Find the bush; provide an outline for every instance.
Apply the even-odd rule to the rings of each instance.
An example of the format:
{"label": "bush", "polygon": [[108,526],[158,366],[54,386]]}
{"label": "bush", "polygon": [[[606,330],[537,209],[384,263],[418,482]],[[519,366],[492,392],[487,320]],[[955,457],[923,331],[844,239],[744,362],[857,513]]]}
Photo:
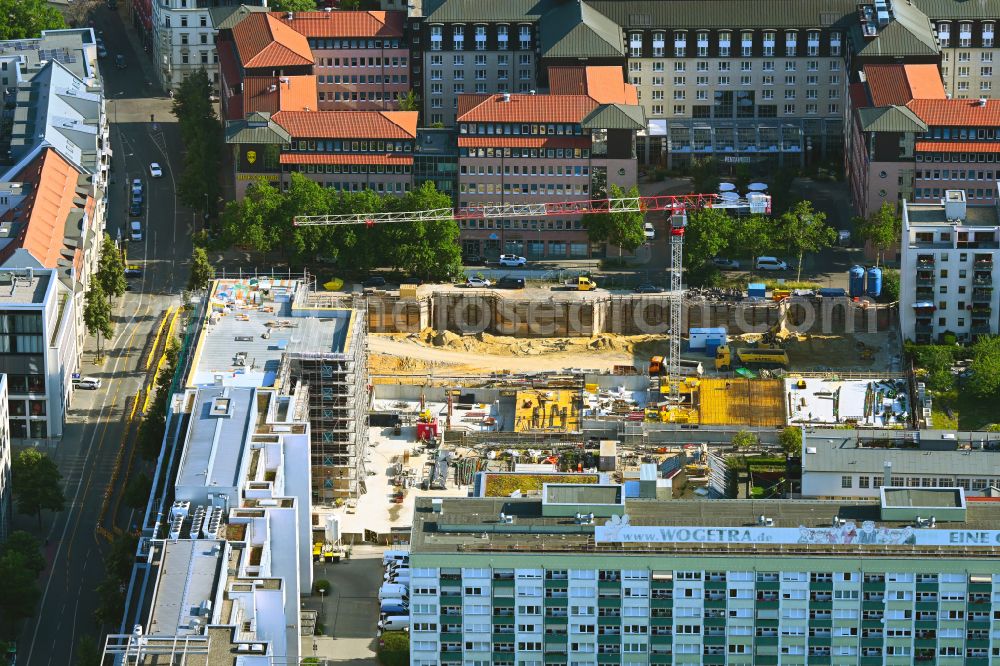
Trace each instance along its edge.
{"label": "bush", "polygon": [[329,594],[332,589],[332,585],[328,580],[322,579],[316,579],[313,588],[316,594]]}
{"label": "bush", "polygon": [[409,634],[405,631],[387,631],[382,634],[377,654],[379,660],[383,666],[408,666],[409,662]]}
{"label": "bush", "polygon": [[882,290],[878,300],[884,303],[893,303],[899,300],[900,283],[899,270],[888,269],[882,268]]}

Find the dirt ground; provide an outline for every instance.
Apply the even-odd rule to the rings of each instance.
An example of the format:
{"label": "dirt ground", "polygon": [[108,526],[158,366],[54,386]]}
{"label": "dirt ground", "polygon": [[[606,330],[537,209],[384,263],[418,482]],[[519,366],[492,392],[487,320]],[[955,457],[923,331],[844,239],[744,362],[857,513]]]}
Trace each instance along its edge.
{"label": "dirt ground", "polygon": [[[451,332],[438,333],[429,328],[414,334],[370,334],[368,340],[370,352],[369,370],[374,375],[485,374],[502,371],[525,372],[560,371],[570,367],[610,371],[615,365],[632,365],[644,372],[650,356],[667,354],[667,337],[650,335],[632,336],[601,335],[591,338],[519,338],[482,333],[474,336],[461,336]],[[894,346],[894,336],[887,334],[860,333],[846,336],[818,335],[785,335],[782,341],[790,360],[791,370],[808,371],[843,370],[876,371],[889,369],[891,358],[899,353]],[[871,350],[870,358],[864,358],[861,344]],[[752,342],[756,336],[749,335],[739,338],[744,342]]]}

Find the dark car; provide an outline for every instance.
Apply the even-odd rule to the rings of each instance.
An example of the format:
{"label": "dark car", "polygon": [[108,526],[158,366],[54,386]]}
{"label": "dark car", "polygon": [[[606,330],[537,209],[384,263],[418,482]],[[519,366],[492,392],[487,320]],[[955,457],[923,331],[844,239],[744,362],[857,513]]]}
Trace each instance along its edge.
{"label": "dark car", "polygon": [[117,69],[123,69],[127,68],[127,63],[123,54],[117,54],[115,57],[115,65]]}
{"label": "dark car", "polygon": [[484,265],[484,260],[480,255],[476,254],[468,254],[463,256],[462,260],[464,265]]}
{"label": "dark car", "polygon": [[506,276],[503,277],[497,282],[496,287],[500,289],[525,289],[525,280],[522,278]]}
{"label": "dark car", "polygon": [[363,288],[378,288],[386,286],[386,281],[384,277],[380,276],[371,276],[363,282]]}
{"label": "dark car", "polygon": [[137,201],[131,201],[129,208],[129,215],[133,217],[141,215],[142,211],[142,206],[141,202]]}
{"label": "dark car", "polygon": [[138,278],[142,276],[142,269],[129,267],[124,270],[124,276],[127,278]]}
{"label": "dark car", "polygon": [[658,286],[651,283],[644,283],[639,285],[634,289],[634,293],[641,294],[652,294],[663,293],[664,289]]}

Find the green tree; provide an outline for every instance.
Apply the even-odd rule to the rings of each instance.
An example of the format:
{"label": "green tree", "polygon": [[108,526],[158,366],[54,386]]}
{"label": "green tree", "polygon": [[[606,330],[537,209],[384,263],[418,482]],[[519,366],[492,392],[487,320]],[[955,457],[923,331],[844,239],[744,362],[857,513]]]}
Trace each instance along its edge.
{"label": "green tree", "polygon": [[[316,11],[317,7],[316,0],[272,0],[268,3],[271,11],[282,12],[295,12]],[[341,8],[346,9],[343,2],[341,2]]]}
{"label": "green tree", "polygon": [[719,185],[719,168],[718,163],[714,158],[693,159],[690,169],[690,173],[692,180],[692,186],[693,192],[701,194],[711,194],[717,192]]}
{"label": "green tree", "polygon": [[97,351],[98,359],[103,358],[102,347],[102,336],[105,340],[114,334],[114,324],[112,318],[112,312],[110,304],[99,279],[95,279],[91,283],[90,288],[85,295],[84,320],[85,327],[90,334],[97,337]]}
{"label": "green tree", "polygon": [[39,37],[43,30],[62,29],[67,27],[61,13],[55,8],[43,0],[0,0],[0,14],[4,19],[0,24],[0,40],[12,40],[34,38]]}
{"label": "green tree", "polygon": [[214,278],[215,273],[214,268],[209,261],[205,248],[201,247],[194,247],[192,255],[192,260],[188,284],[188,289],[194,291],[199,291],[207,288]]}
{"label": "green tree", "polygon": [[0,597],[0,617],[2,617],[5,635],[15,637],[21,621],[34,615],[41,593],[36,574],[32,571],[30,558],[23,553],[16,550],[7,549],[0,558],[0,580],[3,580],[3,593]]}
{"label": "green tree", "polygon": [[185,147],[184,166],[177,188],[178,197],[190,208],[203,210],[208,214],[212,212],[219,195],[219,177],[222,151],[224,147],[222,127],[210,98],[214,86],[203,68],[185,77],[175,93],[171,110],[178,120],[182,139]]}
{"label": "green tree", "polygon": [[122,498],[127,506],[137,509],[140,509],[146,506],[152,489],[152,481],[145,473],[141,472],[130,478],[123,492]]}
{"label": "green tree", "polygon": [[731,442],[732,446],[738,451],[744,452],[756,446],[758,442],[756,435],[746,430],[741,430],[732,436]]}
{"label": "green tree", "polygon": [[750,270],[753,271],[757,257],[764,255],[779,246],[779,241],[776,222],[771,218],[763,215],[755,214],[743,219],[736,224],[735,243],[739,247],[751,256]]}
{"label": "green tree", "polygon": [[886,303],[894,303],[899,300],[900,288],[900,276],[898,270],[882,268],[882,288],[879,300]]}
{"label": "green tree", "polygon": [[129,532],[115,538],[108,553],[105,558],[105,578],[94,588],[98,598],[98,607],[96,613],[98,621],[116,626],[120,623],[124,612],[125,590],[131,575],[132,568],[135,562],[135,554],[138,544],[138,536]]}
{"label": "green tree", "polygon": [[[419,222],[406,225],[383,225],[387,232],[395,235],[398,241],[390,246],[389,260],[391,264],[423,279],[439,281],[454,278],[462,272],[461,250],[459,244],[459,227],[453,219],[448,220]],[[385,204],[397,206],[401,210],[428,210],[452,208],[452,202],[449,196],[438,191],[432,182],[427,182],[397,200],[389,200]]]}
{"label": "green tree", "polygon": [[105,232],[102,243],[96,276],[96,281],[100,283],[102,290],[109,298],[122,296],[126,292],[127,281],[125,277],[125,264],[116,242]]}
{"label": "green tree", "polygon": [[968,387],[975,396],[985,399],[991,399],[1000,397],[1000,336],[985,336],[978,339],[971,349],[972,357],[969,368],[970,372]]}
{"label": "green tree", "polygon": [[172,338],[168,343],[165,353],[166,359],[163,368],[158,377],[155,392],[149,408],[140,425],[138,436],[138,446],[140,454],[147,459],[154,459],[159,455],[163,442],[166,424],[167,402],[170,386],[175,375],[178,356],[178,342]]}
{"label": "green tree", "polygon": [[902,228],[902,221],[900,216],[897,212],[895,204],[885,201],[880,208],[872,213],[866,218],[857,217],[853,220],[857,235],[872,245],[876,252],[876,266],[880,265],[886,251],[899,245]]}
{"label": "green tree", "polygon": [[731,248],[735,231],[734,220],[724,209],[712,208],[705,208],[689,213],[684,238],[684,263],[686,267],[695,269],[711,262],[712,258],[721,255]]}
{"label": "green tree", "polygon": [[954,375],[950,372],[955,359],[953,348],[942,345],[907,345],[907,351],[911,355],[916,366],[923,370],[926,383],[931,390],[940,392],[949,391],[954,387]]}
{"label": "green tree", "polygon": [[420,99],[412,89],[399,97],[398,103],[400,111],[420,111]]}
{"label": "green tree", "polygon": [[240,243],[265,254],[280,247],[279,218],[284,201],[283,194],[265,180],[261,179],[250,184],[243,199],[229,203],[222,215],[222,233],[228,244]]}
{"label": "green tree", "polygon": [[801,456],[802,450],[802,429],[797,426],[790,426],[784,428],[779,436],[779,443],[786,457],[796,457]]}
{"label": "green tree", "polygon": [[45,568],[45,559],[38,539],[29,533],[24,531],[19,530],[11,533],[4,545],[5,551],[14,551],[19,553],[24,556],[24,561],[27,568],[37,577]]}
{"label": "green tree", "polygon": [[799,201],[788,211],[781,215],[780,221],[786,244],[789,250],[797,255],[797,268],[796,281],[801,280],[802,260],[805,252],[818,252],[833,245],[837,238],[836,230],[826,224],[826,214],[813,209],[811,201]]}
{"label": "green tree", "polygon": [[101,653],[96,640],[93,636],[86,635],[79,638],[74,654],[75,659],[73,663],[77,666],[101,666]]}
{"label": "green tree", "polygon": [[[645,218],[643,211],[595,213],[584,215],[582,221],[592,242],[605,242],[619,247],[619,256],[625,250],[632,251],[645,242],[644,226]],[[628,197],[639,197],[638,187],[633,186],[627,193],[618,186],[612,183],[609,189],[608,199],[618,199]]]}
{"label": "green tree", "polygon": [[24,514],[37,516],[39,528],[41,527],[41,513],[43,509],[56,512],[64,510],[65,500],[61,484],[61,475],[57,467],[48,455],[34,448],[29,448],[22,451],[14,460],[12,466],[12,488],[18,511]]}

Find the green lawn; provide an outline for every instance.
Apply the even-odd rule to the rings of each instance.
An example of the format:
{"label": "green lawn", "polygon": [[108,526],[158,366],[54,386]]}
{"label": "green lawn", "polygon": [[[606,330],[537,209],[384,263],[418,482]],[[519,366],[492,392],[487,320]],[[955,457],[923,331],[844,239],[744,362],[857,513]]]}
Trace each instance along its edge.
{"label": "green lawn", "polygon": [[[971,395],[965,391],[956,390],[945,393],[935,394],[933,398],[933,410],[932,414],[934,427],[939,429],[984,430],[989,424],[1000,422],[1000,415],[995,404],[988,400],[984,400]],[[946,411],[950,407],[954,417],[949,418]]]}

